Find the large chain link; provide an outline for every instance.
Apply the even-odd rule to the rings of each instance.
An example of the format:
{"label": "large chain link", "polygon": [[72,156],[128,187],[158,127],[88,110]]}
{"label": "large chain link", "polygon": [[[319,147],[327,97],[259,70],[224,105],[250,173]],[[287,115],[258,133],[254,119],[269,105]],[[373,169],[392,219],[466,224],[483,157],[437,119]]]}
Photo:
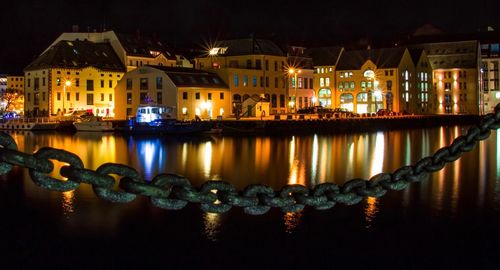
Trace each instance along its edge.
{"label": "large chain link", "polygon": [[[40,149],[32,155],[20,152],[13,138],[4,132],[0,132],[0,175],[8,174],[13,165],[28,168],[32,180],[39,186],[50,190],[65,191],[77,189],[81,183],[91,185],[96,195],[100,198],[114,202],[126,203],[135,199],[137,195],[148,196],[155,207],[171,210],[181,209],[189,203],[198,203],[203,211],[215,213],[225,213],[233,207],[241,207],[245,213],[253,215],[264,214],[274,207],[286,212],[299,212],[307,206],[319,210],[331,209],[337,203],[348,205],[357,204],[366,197],[381,197],[390,190],[403,190],[412,183],[422,181],[431,173],[441,170],[446,164],[454,161],[461,157],[462,153],[472,150],[478,141],[488,138],[492,130],[500,128],[500,104],[495,107],[495,112],[484,116],[479,124],[468,129],[467,133],[456,138],[451,144],[436,151],[434,155],[422,158],[413,165],[404,166],[391,173],[380,173],[367,180],[356,178],[348,181],[342,186],[331,183],[323,183],[311,188],[301,185],[286,185],[279,191],[274,191],[271,187],[263,185],[249,185],[243,191],[238,191],[229,183],[222,181],[208,181],[198,188],[192,186],[188,179],[174,174],[159,174],[150,181],[143,179],[135,169],[126,165],[110,163],[103,164],[96,170],[86,169],[78,156],[68,151],[47,147]],[[56,160],[68,164],[60,168],[60,175],[66,178],[62,180],[47,176],[55,168],[51,160]],[[122,190],[115,189],[115,179],[112,174],[120,176],[118,187]]]}

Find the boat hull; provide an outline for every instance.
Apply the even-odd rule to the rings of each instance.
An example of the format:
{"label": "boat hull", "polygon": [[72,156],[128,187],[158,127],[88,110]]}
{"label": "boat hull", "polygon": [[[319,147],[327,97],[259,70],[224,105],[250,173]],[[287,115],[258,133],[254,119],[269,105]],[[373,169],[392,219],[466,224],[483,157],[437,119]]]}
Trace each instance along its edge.
{"label": "boat hull", "polygon": [[125,133],[134,134],[145,134],[152,135],[156,134],[167,135],[176,135],[199,134],[204,133],[210,131],[212,127],[211,123],[206,121],[194,122],[170,121],[157,125],[153,125],[146,123],[134,123],[131,125],[126,125],[123,130]]}

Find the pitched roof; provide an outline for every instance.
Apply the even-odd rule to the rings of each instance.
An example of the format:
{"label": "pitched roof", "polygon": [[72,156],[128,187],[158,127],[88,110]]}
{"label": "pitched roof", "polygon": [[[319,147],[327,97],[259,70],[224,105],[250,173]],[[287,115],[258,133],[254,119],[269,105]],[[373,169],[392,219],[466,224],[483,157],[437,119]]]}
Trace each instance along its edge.
{"label": "pitched roof", "polygon": [[312,60],[315,66],[333,66],[337,64],[340,55],[342,51],[342,47],[319,47],[317,48],[310,48],[306,49],[306,55],[307,55],[312,58]]}
{"label": "pitched roof", "polygon": [[420,48],[426,51],[430,63],[433,69],[467,68],[476,68],[478,65],[478,40],[472,40],[470,41],[448,42],[432,43],[428,43],[413,45],[412,48]]}
{"label": "pitched roof", "polygon": [[421,57],[423,52],[424,52],[423,48],[408,48],[408,50],[412,59],[413,62],[416,66],[419,61]]}
{"label": "pitched roof", "polygon": [[279,46],[278,46],[273,42],[269,40],[249,38],[247,39],[225,40],[217,42],[216,46],[221,48],[226,47],[228,48],[222,56],[229,56],[252,55],[266,55],[281,56],[285,56],[285,55]]}
{"label": "pitched roof", "polygon": [[51,47],[26,67],[24,70],[34,70],[48,68],[58,68],[79,69],[87,67],[93,67],[105,71],[115,71],[126,72],[125,68],[109,43],[96,43],[89,41],[61,41]]}
{"label": "pitched roof", "polygon": [[176,60],[175,54],[164,44],[161,41],[151,38],[144,37],[136,35],[129,35],[125,34],[117,33],[117,36],[121,44],[129,56],[136,56],[153,58],[157,57],[151,53],[152,51],[162,53],[167,59],[172,60]]}
{"label": "pitched roof", "polygon": [[155,66],[148,66],[165,72],[177,87],[190,87],[213,88],[229,88],[224,82],[217,74],[197,69],[177,67]]}
{"label": "pitched roof", "polygon": [[378,68],[394,68],[398,67],[405,52],[406,48],[402,47],[397,47],[393,48],[374,49],[364,50],[346,51],[341,55],[336,68],[338,70],[358,70],[365,64],[367,60],[371,60]]}

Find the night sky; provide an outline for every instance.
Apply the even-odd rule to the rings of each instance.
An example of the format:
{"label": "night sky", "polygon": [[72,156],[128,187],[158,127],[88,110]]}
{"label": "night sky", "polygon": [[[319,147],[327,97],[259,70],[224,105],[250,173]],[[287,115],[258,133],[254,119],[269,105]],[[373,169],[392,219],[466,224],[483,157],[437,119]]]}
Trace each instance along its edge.
{"label": "night sky", "polygon": [[104,29],[133,34],[139,32],[143,35],[155,35],[167,42],[173,47],[196,47],[210,40],[249,37],[252,33],[257,37],[268,38],[280,43],[290,43],[306,46],[342,45],[347,42],[363,39],[385,39],[413,33],[416,29],[425,24],[430,24],[448,33],[468,33],[484,29],[489,25],[496,29],[500,28],[500,20],[496,19],[500,5],[500,1],[490,0],[473,1],[474,7],[455,0],[433,0],[411,1],[398,0],[360,1],[323,1],[311,0],[305,1],[261,0],[249,1],[183,0],[153,1],[149,0],[131,1],[109,0],[105,1],[89,0],[80,0],[68,1],[11,0],[11,2],[2,2],[2,12],[0,16],[3,37],[0,42],[0,73],[18,74],[62,32],[70,32],[73,25],[79,25],[81,31],[99,31]]}

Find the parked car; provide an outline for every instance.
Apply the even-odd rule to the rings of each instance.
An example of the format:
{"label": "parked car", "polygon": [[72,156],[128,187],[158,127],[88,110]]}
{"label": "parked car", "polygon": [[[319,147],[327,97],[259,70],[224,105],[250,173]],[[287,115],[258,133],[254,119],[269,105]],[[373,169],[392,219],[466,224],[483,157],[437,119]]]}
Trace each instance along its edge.
{"label": "parked car", "polygon": [[377,112],[377,116],[389,116],[396,115],[396,113],[390,110],[386,109],[379,109]]}

